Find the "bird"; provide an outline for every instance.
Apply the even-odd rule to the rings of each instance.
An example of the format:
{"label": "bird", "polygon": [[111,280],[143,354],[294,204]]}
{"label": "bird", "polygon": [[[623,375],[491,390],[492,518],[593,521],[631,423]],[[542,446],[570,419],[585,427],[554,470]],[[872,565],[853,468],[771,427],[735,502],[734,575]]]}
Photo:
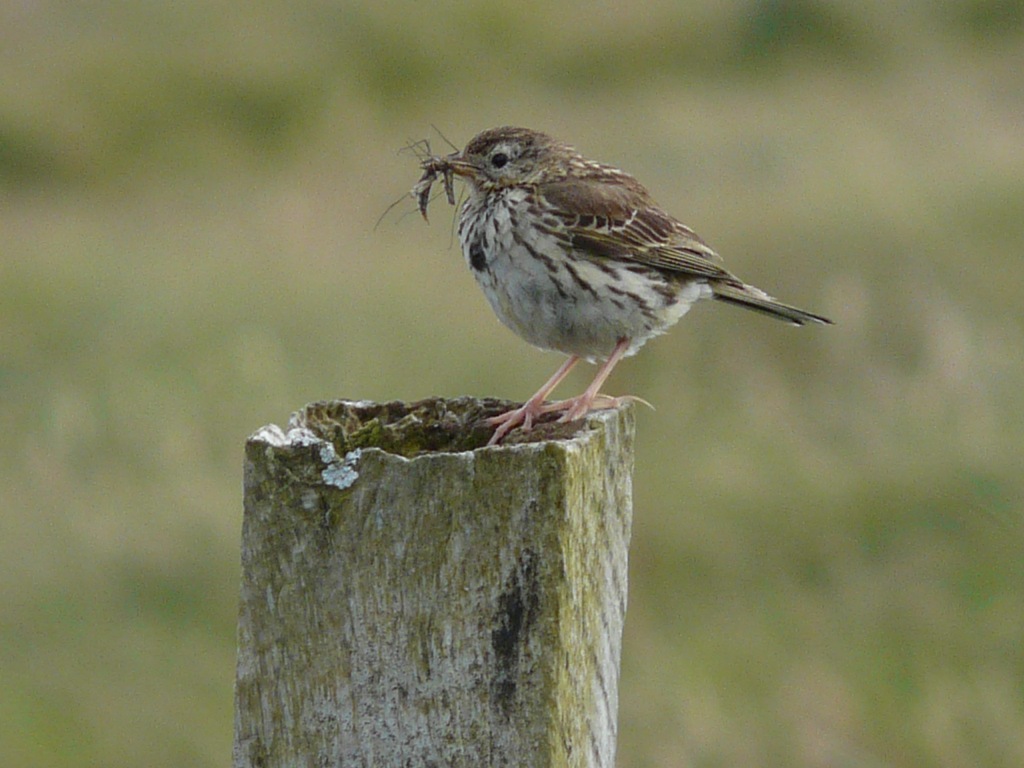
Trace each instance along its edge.
{"label": "bird", "polygon": [[[487,445],[498,445],[513,429],[528,431],[545,414],[558,413],[562,422],[577,421],[591,410],[616,406],[634,396],[611,397],[599,391],[617,364],[675,324],[698,300],[711,299],[760,312],[794,325],[833,324],[830,319],[781,302],[726,270],[720,255],[687,226],[660,207],[645,186],[626,171],[588,159],[571,146],[537,130],[504,125],[477,133],[460,152],[423,159],[424,176],[412,191],[425,218],[431,183],[441,174],[450,203],[452,178],[463,181],[468,192],[459,212],[458,236],[466,263],[500,321],[533,346],[569,356],[559,368],[523,405],[486,420],[495,430]],[[549,403],[548,397],[581,359],[600,364],[594,379],[581,395]]]}

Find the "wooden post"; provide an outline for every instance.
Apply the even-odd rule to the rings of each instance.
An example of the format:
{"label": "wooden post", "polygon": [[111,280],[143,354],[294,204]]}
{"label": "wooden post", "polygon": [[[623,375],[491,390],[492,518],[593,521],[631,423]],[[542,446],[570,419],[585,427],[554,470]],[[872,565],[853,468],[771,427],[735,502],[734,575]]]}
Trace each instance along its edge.
{"label": "wooden post", "polygon": [[291,766],[524,766],[614,766],[618,670],[626,599],[627,551],[631,525],[632,413],[629,407],[593,413],[583,424],[539,426],[524,443],[481,449],[491,431],[478,422],[512,405],[501,401],[465,399],[381,404],[338,401],[314,404],[293,416],[287,430],[268,425],[247,441],[233,759],[235,768]]}

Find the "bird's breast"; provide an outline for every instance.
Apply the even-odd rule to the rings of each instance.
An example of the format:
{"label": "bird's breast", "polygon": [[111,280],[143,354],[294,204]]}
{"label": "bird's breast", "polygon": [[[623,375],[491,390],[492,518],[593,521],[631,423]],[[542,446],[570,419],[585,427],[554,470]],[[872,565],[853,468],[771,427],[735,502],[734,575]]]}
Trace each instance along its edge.
{"label": "bird's breast", "polygon": [[650,337],[662,332],[677,321],[701,294],[700,290],[687,290],[685,285],[670,282],[657,271],[632,262],[599,258],[572,250],[570,239],[552,231],[552,222],[539,220],[524,190],[512,189],[468,200],[460,214],[459,237],[466,262],[500,321],[534,346],[592,359],[605,359],[621,338],[633,339],[632,354]]}

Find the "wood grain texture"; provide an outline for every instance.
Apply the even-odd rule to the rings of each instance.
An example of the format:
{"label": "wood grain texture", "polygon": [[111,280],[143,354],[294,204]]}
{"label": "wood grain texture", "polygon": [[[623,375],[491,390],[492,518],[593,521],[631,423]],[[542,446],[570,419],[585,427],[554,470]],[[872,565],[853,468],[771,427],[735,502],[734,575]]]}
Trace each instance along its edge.
{"label": "wood grain texture", "polygon": [[[614,766],[618,670],[626,600],[627,550],[630,535],[633,420],[629,407],[591,414],[573,437],[477,450],[388,453],[368,444],[404,419],[429,433],[432,418],[467,425],[466,414],[488,402],[464,399],[413,404],[319,403],[294,416],[287,432],[271,425],[247,441],[235,714],[234,766]],[[396,445],[415,445],[398,436]]]}

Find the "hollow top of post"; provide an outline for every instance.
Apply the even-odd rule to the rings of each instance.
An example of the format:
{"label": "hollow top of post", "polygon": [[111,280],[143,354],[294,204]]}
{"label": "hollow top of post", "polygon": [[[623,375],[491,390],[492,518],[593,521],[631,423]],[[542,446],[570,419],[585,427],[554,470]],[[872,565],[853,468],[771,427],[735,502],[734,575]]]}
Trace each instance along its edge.
{"label": "hollow top of post", "polygon": [[[519,405],[513,402],[492,398],[459,397],[454,399],[432,398],[409,403],[403,401],[381,402],[335,400],[314,402],[291,415],[288,428],[309,430],[318,438],[332,443],[336,451],[343,455],[355,449],[374,448],[409,458],[425,453],[439,452],[452,453],[471,451],[485,447],[494,429],[484,421]],[[557,423],[554,416],[537,424],[528,432],[517,430],[510,434],[498,448],[520,444],[573,439],[588,429],[587,424],[595,419],[620,417],[616,410],[595,411],[577,422]]]}

